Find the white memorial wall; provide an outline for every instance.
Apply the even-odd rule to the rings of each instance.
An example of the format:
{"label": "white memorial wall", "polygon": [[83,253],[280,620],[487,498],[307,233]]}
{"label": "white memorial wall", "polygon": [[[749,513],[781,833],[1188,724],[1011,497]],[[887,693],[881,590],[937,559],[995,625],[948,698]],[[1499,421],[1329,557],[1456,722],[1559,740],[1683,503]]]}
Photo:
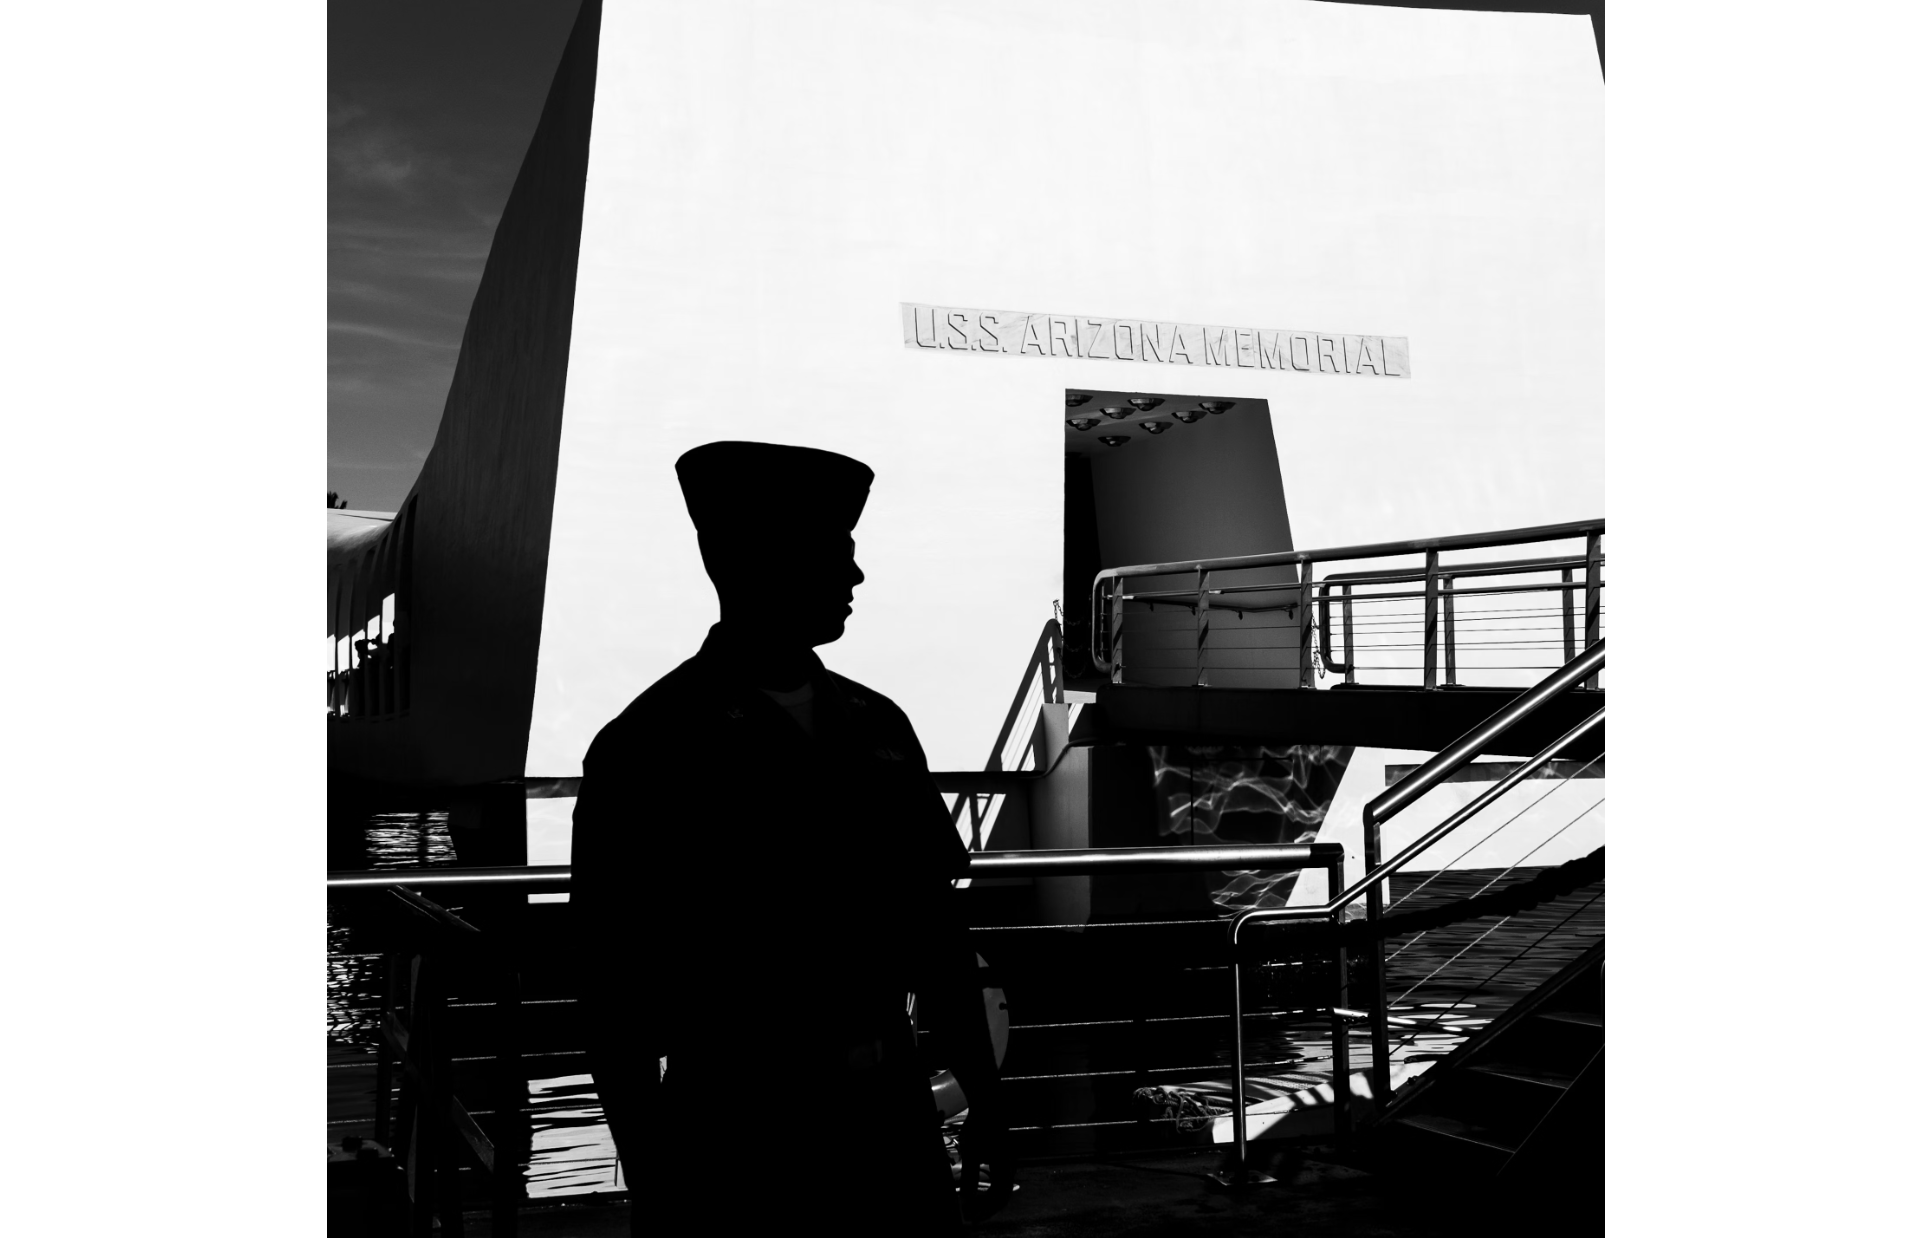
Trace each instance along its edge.
{"label": "white memorial wall", "polygon": [[[1136,3],[1006,0],[609,2],[604,12],[578,281],[527,774],[574,776],[591,736],[638,692],[695,650],[717,613],[671,466],[683,450],[722,437],[831,448],[868,462],[878,476],[856,540],[866,579],[845,638],[821,651],[828,665],[895,698],[913,718],[935,769],[979,768],[1061,586],[1064,390],[1087,388],[1268,399],[1295,545],[1309,547],[1536,524],[1602,514],[1602,83],[1587,17],[1393,9],[1285,0]],[[1157,356],[1125,358],[1148,328]],[[1017,329],[983,332],[998,305]]]}

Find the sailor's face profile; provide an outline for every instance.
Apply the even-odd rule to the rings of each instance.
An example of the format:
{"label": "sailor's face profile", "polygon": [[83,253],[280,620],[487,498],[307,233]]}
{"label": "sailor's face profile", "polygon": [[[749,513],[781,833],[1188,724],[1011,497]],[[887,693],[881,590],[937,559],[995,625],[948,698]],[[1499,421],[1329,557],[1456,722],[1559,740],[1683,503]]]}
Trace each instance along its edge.
{"label": "sailor's face profile", "polygon": [[840,640],[854,608],[854,589],[866,579],[856,562],[856,541],[845,531],[828,529],[782,538],[766,573],[779,601],[780,618],[794,644],[812,648]]}

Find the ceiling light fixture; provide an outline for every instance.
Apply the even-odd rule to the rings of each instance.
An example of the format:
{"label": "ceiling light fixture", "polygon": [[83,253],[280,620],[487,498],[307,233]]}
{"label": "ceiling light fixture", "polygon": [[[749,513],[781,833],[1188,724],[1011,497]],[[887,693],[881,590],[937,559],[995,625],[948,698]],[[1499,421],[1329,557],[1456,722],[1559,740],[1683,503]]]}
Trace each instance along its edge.
{"label": "ceiling light fixture", "polygon": [[1100,436],[1099,441],[1104,444],[1111,447],[1120,447],[1130,440],[1128,436],[1118,435],[1111,435],[1109,436]]}
{"label": "ceiling light fixture", "polygon": [[1131,397],[1127,401],[1140,412],[1149,412],[1156,408],[1164,402],[1163,398],[1153,397]]}
{"label": "ceiling light fixture", "polygon": [[1206,416],[1205,410],[1201,409],[1174,410],[1172,415],[1185,424],[1190,424]]}
{"label": "ceiling light fixture", "polygon": [[1162,433],[1169,428],[1169,422],[1151,420],[1138,423],[1141,428],[1154,436]]}
{"label": "ceiling light fixture", "polygon": [[1125,407],[1115,406],[1106,406],[1100,410],[1108,419],[1119,420],[1128,417],[1134,410]]}
{"label": "ceiling light fixture", "polygon": [[1206,412],[1215,415],[1223,414],[1234,406],[1234,401],[1205,400],[1207,401],[1200,401],[1198,406]]}
{"label": "ceiling light fixture", "polygon": [[1068,408],[1076,408],[1088,403],[1091,397],[1089,392],[1066,392],[1065,401]]}
{"label": "ceiling light fixture", "polygon": [[1081,431],[1088,430],[1100,424],[1099,419],[1086,417],[1070,418],[1067,424],[1076,430]]}

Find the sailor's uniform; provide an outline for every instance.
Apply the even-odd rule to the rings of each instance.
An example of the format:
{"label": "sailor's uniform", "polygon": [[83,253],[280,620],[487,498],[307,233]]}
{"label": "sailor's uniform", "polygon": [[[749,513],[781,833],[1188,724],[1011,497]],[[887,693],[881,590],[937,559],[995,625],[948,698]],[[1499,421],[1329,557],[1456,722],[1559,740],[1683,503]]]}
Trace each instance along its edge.
{"label": "sailor's uniform", "polygon": [[[952,883],[968,862],[907,717],[887,698],[815,664],[809,734],[793,697],[782,702],[731,673],[722,627],[715,627],[700,652],[656,683],[600,732],[588,752],[574,823],[574,904],[580,916],[592,1066],[634,1198],[635,1232],[666,1233],[816,1223],[834,1233],[935,1234],[954,1222],[953,1191],[926,1070],[916,1050],[905,1001],[972,964]],[[949,1059],[972,1049],[949,1035],[938,1051]]]}

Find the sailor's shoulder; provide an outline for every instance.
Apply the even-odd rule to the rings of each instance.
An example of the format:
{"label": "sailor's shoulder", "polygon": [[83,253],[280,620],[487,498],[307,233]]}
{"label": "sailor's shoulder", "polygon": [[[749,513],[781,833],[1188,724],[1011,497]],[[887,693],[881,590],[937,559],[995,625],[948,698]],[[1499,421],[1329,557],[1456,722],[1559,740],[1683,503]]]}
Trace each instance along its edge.
{"label": "sailor's shoulder", "polygon": [[909,720],[902,709],[888,697],[857,681],[827,670],[827,674],[840,698],[848,708],[857,713],[869,724],[883,726],[899,726],[910,731]]}
{"label": "sailor's shoulder", "polygon": [[702,723],[709,725],[715,716],[723,713],[722,706],[704,684],[695,659],[691,659],[669,672],[643,691],[598,732],[591,746],[593,752],[623,748],[635,743],[653,744],[687,736],[689,728],[696,730]]}

